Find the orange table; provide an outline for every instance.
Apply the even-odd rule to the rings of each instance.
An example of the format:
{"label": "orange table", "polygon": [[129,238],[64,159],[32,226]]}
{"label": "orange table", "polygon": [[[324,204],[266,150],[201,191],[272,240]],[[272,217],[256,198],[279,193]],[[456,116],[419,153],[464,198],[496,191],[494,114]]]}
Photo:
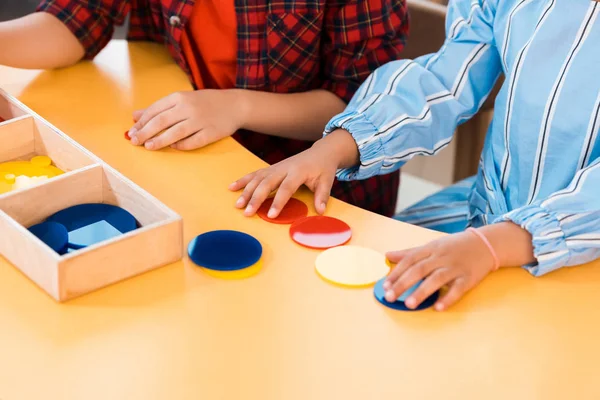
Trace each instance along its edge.
{"label": "orange table", "polygon": [[[56,303],[5,261],[0,260],[0,400],[46,399],[75,400],[241,399],[245,400],[432,399],[600,399],[599,365],[600,311],[600,264],[565,270],[537,279],[518,269],[497,272],[448,312],[401,313],[379,306],[369,289],[342,289],[322,281],[313,270],[317,252],[301,248],[288,239],[287,227],[245,218],[233,206],[237,196],[226,189],[230,181],[263,164],[230,139],[191,154],[169,151],[154,153],[130,146],[122,135],[131,125],[131,111],[172,92],[190,89],[185,77],[158,45],[114,43],[93,63],[84,63],[66,70],[41,73],[0,68],[0,85],[183,216],[186,241],[208,229],[240,229],[256,236],[265,246],[265,268],[259,276],[241,282],[213,279],[185,260],[60,305]],[[352,242],[382,251],[423,244],[436,234],[361,211],[339,202],[332,202],[330,213],[350,223],[356,232]]]}

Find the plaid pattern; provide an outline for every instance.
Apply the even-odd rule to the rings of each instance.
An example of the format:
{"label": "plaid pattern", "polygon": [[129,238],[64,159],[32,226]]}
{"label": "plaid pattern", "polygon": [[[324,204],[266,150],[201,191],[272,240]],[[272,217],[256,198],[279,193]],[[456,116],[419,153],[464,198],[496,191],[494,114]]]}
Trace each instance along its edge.
{"label": "plaid pattern", "polygon": [[[348,102],[362,82],[379,66],[399,58],[408,31],[408,18],[405,0],[235,0],[238,28],[238,69],[236,84],[238,88],[284,93],[298,92],[321,88],[329,90]],[[128,14],[130,18],[129,40],[146,40],[164,43],[176,61],[185,72],[191,75],[180,45],[183,28],[190,17],[195,0],[44,0],[37,10],[51,13],[65,23],[85,47],[87,60],[92,58],[110,41],[114,26],[123,24]],[[366,209],[389,216],[394,214],[399,177],[397,172],[390,175],[371,178],[365,181],[336,183],[332,193],[335,197]],[[284,139],[248,132],[239,132],[233,137],[255,154],[270,163],[276,163],[309,147],[311,143]]]}

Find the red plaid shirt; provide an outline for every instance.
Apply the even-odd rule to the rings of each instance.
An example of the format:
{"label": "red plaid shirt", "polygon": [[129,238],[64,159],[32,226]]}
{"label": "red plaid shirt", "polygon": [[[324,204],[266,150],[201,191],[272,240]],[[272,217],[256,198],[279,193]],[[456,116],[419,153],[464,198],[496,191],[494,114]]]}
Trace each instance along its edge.
{"label": "red plaid shirt", "polygon": [[[285,93],[325,88],[348,102],[362,82],[379,66],[400,57],[408,29],[408,18],[405,0],[234,0],[237,14],[238,35],[238,62],[236,86],[240,88]],[[196,0],[44,0],[37,10],[51,13],[62,21],[77,37],[84,47],[88,59],[93,58],[111,39],[114,26],[123,24],[128,14],[130,18],[128,40],[147,40],[165,43],[176,62],[190,75],[189,68],[181,48],[181,37]],[[355,182],[336,182],[332,191],[333,196],[360,207],[388,216],[394,213],[400,174],[396,173]],[[238,132],[233,136],[248,149],[267,162],[273,164],[307,149],[312,143],[286,139],[249,132]]]}

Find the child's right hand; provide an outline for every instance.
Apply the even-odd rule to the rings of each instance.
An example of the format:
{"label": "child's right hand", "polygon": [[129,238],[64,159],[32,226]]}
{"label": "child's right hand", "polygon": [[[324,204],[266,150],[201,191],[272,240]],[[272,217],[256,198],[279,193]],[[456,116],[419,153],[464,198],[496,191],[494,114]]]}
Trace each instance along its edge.
{"label": "child's right hand", "polygon": [[243,193],[236,203],[236,207],[240,209],[246,207],[244,214],[248,216],[254,215],[261,205],[270,195],[273,191],[278,190],[268,214],[269,218],[276,218],[295,192],[304,184],[315,193],[315,208],[319,214],[324,214],[338,165],[334,158],[326,150],[325,146],[315,146],[310,149],[274,165],[248,174],[232,184],[229,190],[236,191],[244,189]]}
{"label": "child's right hand", "polygon": [[237,191],[245,189],[235,206],[239,208],[246,208],[245,216],[253,216],[273,191],[278,190],[268,214],[269,218],[276,218],[292,196],[304,184],[315,193],[315,209],[320,214],[324,214],[335,177],[338,168],[349,168],[359,163],[359,153],[357,145],[351,134],[344,130],[340,129],[331,133],[324,138],[316,142],[310,149],[270,167],[249,174],[230,185],[230,190]]}

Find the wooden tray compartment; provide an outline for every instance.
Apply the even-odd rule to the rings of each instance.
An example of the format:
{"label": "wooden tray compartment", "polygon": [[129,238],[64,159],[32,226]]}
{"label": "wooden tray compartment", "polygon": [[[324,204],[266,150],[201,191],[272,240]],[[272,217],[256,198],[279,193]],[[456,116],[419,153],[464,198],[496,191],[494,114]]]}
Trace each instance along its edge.
{"label": "wooden tray compartment", "polygon": [[4,122],[0,126],[0,163],[10,161],[22,160],[27,161],[37,155],[44,155],[51,158],[55,166],[66,172],[76,170],[97,163],[93,156],[67,137],[60,134],[42,120],[27,115]]}
{"label": "wooden tray compartment", "polygon": [[[66,174],[25,190],[12,192],[0,198],[0,253],[54,298],[59,301],[64,301],[181,259],[183,250],[182,220],[179,216],[108,166],[99,164],[87,167],[71,174]],[[71,206],[84,203],[105,203],[120,206],[133,214],[141,225],[139,229],[95,245],[61,256],[57,254],[29,232],[26,228],[42,221],[56,212]]]}
{"label": "wooden tray compartment", "polygon": [[27,115],[28,113],[25,108],[19,104],[15,102],[4,92],[0,90],[0,124],[11,119]]}

